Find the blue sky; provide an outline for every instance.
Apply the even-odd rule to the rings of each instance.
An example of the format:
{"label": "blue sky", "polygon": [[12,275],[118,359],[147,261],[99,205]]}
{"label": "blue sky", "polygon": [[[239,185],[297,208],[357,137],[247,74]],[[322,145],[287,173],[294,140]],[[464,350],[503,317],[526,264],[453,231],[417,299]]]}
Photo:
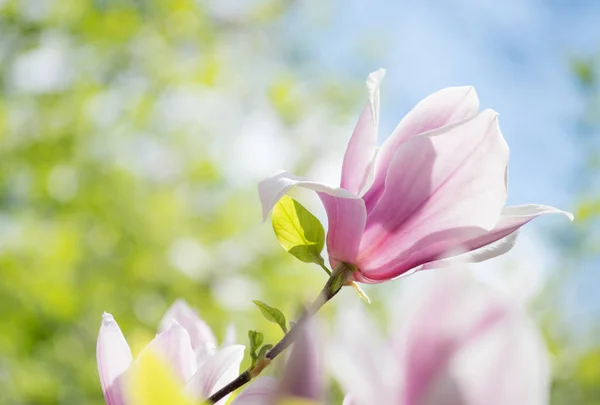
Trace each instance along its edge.
{"label": "blue sky", "polygon": [[316,44],[311,50],[319,64],[313,66],[322,74],[343,75],[359,82],[371,71],[383,66],[388,71],[382,90],[381,138],[387,136],[406,112],[423,97],[442,87],[467,84],[475,86],[484,108],[493,108],[499,112],[501,128],[511,148],[509,204],[540,203],[572,209],[571,186],[578,152],[574,144],[576,120],[583,107],[583,100],[569,71],[570,56],[591,54],[600,47],[600,2],[520,0],[489,1],[485,0],[373,1],[333,1],[328,7],[319,2],[301,2],[287,22],[290,35],[305,43]]}

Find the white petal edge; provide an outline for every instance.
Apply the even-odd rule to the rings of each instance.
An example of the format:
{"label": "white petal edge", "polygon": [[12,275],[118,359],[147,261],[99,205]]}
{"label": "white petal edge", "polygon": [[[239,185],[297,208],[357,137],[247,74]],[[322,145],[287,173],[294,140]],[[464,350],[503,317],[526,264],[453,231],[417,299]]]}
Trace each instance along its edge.
{"label": "white petal edge", "polygon": [[111,387],[115,382],[130,366],[133,361],[131,351],[117,323],[111,314],[105,312],[102,316],[102,321],[97,342],[97,363],[99,375],[102,387],[107,405],[118,405],[122,404],[124,400],[117,389],[111,390]]}
{"label": "white petal edge", "polygon": [[549,206],[537,204],[527,204],[523,205],[513,206],[508,206],[503,209],[502,213],[502,217],[513,217],[517,218],[522,217],[535,217],[540,215],[551,214],[562,214],[566,216],[570,221],[574,221],[574,216],[572,213]]}
{"label": "white petal edge", "polygon": [[379,69],[369,74],[366,81],[366,85],[368,90],[369,96],[369,101],[371,109],[372,115],[374,117],[376,126],[379,121],[379,116],[380,98],[379,91],[381,83],[385,77],[386,73],[386,69],[380,68]]}
{"label": "white petal edge", "polygon": [[354,199],[361,198],[344,189],[327,185],[323,183],[312,181],[306,179],[292,174],[286,171],[280,171],[275,173],[271,176],[261,181],[258,186],[259,194],[262,206],[262,212],[263,222],[268,217],[269,213],[275,205],[292,187],[296,186],[301,187],[315,191],[322,192],[335,197]]}

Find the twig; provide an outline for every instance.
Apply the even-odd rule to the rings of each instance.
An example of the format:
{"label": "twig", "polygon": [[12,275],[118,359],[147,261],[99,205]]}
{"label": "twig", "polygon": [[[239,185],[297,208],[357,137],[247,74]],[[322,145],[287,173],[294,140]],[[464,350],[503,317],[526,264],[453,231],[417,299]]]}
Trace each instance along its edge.
{"label": "twig", "polygon": [[[265,358],[269,360],[273,360],[281,353],[293,343],[298,332],[303,326],[321,307],[338,293],[352,272],[353,269],[341,262],[333,272],[317,298],[313,303],[298,321],[280,341],[270,350],[266,353]],[[230,393],[244,385],[254,377],[250,368],[208,398],[209,402],[214,404]]]}

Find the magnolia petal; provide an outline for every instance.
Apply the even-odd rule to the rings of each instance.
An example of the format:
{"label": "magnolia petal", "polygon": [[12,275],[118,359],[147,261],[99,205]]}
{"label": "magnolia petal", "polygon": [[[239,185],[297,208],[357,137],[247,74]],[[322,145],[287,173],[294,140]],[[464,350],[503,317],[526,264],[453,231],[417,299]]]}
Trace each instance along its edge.
{"label": "magnolia petal", "polygon": [[345,153],[342,169],[341,187],[357,195],[363,190],[365,184],[369,178],[372,167],[374,155],[377,144],[380,100],[380,84],[385,75],[385,69],[380,69],[368,75],[367,86],[369,94],[369,99],[362,112],[351,138]]}
{"label": "magnolia petal", "polygon": [[513,304],[509,297],[497,294],[492,290],[476,283],[469,276],[458,272],[449,272],[434,278],[421,289],[414,292],[410,310],[402,316],[403,324],[394,335],[393,341],[397,354],[398,363],[406,372],[406,386],[404,403],[417,403],[425,405],[452,404],[466,405],[491,404],[542,404],[547,398],[549,376],[546,350],[538,332],[521,308]]}
{"label": "magnolia petal", "polygon": [[501,320],[505,312],[503,308],[472,287],[472,281],[456,271],[439,277],[419,286],[413,287],[410,312],[403,314],[404,321],[393,336],[392,343],[395,349],[398,363],[406,372],[405,402],[434,405],[443,399],[442,403],[453,404],[462,404],[460,397],[461,391],[452,378],[450,367],[453,358],[462,347],[468,344],[469,339],[477,338],[481,333]]}
{"label": "magnolia petal", "polygon": [[166,312],[159,325],[159,332],[165,331],[174,321],[181,325],[188,332],[191,344],[195,352],[204,354],[207,350],[211,356],[216,348],[216,339],[211,329],[183,299],[177,299]]}
{"label": "magnolia petal", "polygon": [[363,308],[357,305],[345,308],[340,315],[336,324],[336,334],[327,347],[326,354],[326,364],[344,392],[351,396],[353,405],[392,404],[400,404],[397,393],[404,385],[401,369],[395,362],[394,354],[390,347],[379,332],[379,328],[367,314]]}
{"label": "magnolia petal", "polygon": [[252,382],[235,398],[233,400],[230,405],[266,405],[270,404],[275,395],[278,384],[276,379],[271,377],[259,377]]}
{"label": "magnolia petal", "polygon": [[127,405],[162,405],[166,404],[175,405],[196,405],[183,391],[183,385],[177,376],[170,369],[169,365],[164,362],[161,355],[150,350],[144,350],[127,373]]}
{"label": "magnolia petal", "polygon": [[317,340],[314,323],[311,322],[303,326],[296,339],[279,385],[279,395],[284,398],[287,397],[293,397],[314,400],[320,400],[322,391],[323,372],[317,345]]}
{"label": "magnolia petal", "polygon": [[375,177],[372,185],[365,197],[369,209],[374,206],[383,192],[385,185],[385,178],[394,156],[400,145],[415,136],[453,124],[477,115],[479,108],[479,100],[473,87],[469,86],[462,87],[450,87],[437,91],[420,102],[404,117],[392,134],[384,143],[379,152],[375,164]]}
{"label": "magnolia petal", "polygon": [[118,325],[111,314],[103,313],[102,320],[97,342],[97,365],[102,388],[107,405],[121,405],[125,404],[125,400],[123,396],[119,381],[119,377],[129,368],[132,362],[132,355],[129,347]]}
{"label": "magnolia petal", "polygon": [[194,352],[192,348],[189,335],[186,329],[174,320],[166,330],[158,334],[148,345],[144,350],[150,350],[163,357],[166,362],[171,366],[176,374],[181,380],[182,383],[188,381],[192,376],[196,370],[196,361]]}
{"label": "magnolia petal", "polygon": [[327,248],[332,268],[336,266],[337,262],[354,263],[356,260],[362,236],[365,226],[367,218],[367,213],[363,199],[350,199],[333,197],[324,193],[318,193],[327,213],[328,220],[327,243]]}
{"label": "magnolia petal", "polygon": [[350,395],[346,395],[343,400],[343,401],[342,405],[356,405],[356,404],[353,399]]}
{"label": "magnolia petal", "polygon": [[452,266],[458,263],[465,263],[470,262],[475,263],[484,261],[501,255],[506,253],[514,247],[519,233],[519,228],[539,216],[549,214],[561,214],[567,216],[572,222],[573,216],[571,213],[548,206],[532,204],[527,205],[511,206],[503,208],[501,217],[494,229],[475,239],[466,242],[463,246],[463,251],[467,249],[467,252],[462,254],[424,264],[419,270],[447,267]]}
{"label": "magnolia petal", "polygon": [[[453,325],[442,339],[453,339],[455,348],[451,357],[441,372],[450,377],[457,389],[453,390],[463,405],[477,405],[483,403],[494,405],[507,404],[524,405],[528,404],[537,405],[547,404],[550,378],[547,350],[539,331],[531,320],[519,305],[514,305],[512,297],[502,295],[473,281],[457,278],[455,283],[446,288],[451,301],[456,304],[441,303],[434,308],[431,314],[439,314],[443,307],[452,309],[446,310],[445,316]],[[448,395],[438,381],[434,381],[428,396],[446,400]],[[415,344],[422,345],[423,341],[416,339]],[[428,402],[432,404],[440,402]]]}
{"label": "magnolia petal", "polygon": [[508,159],[508,148],[499,129],[495,112],[488,110],[470,119],[424,136],[416,137],[401,145],[391,163],[386,179],[385,190],[373,211],[369,213],[357,264],[364,278],[384,281],[396,277],[413,268],[437,259],[447,252],[461,247],[464,242],[480,236],[488,229],[492,229],[498,220],[507,196],[505,181]]}
{"label": "magnolia petal", "polygon": [[258,186],[259,194],[262,206],[263,222],[267,218],[269,213],[275,205],[292,187],[297,186],[323,193],[336,197],[354,199],[359,199],[359,197],[351,193],[347,190],[341,188],[329,186],[325,184],[308,180],[294,175],[285,171],[280,171],[261,181]]}
{"label": "magnolia petal", "polygon": [[575,219],[572,213],[549,206],[534,204],[524,204],[526,205],[512,206],[508,206],[504,208],[502,212],[501,225],[503,226],[507,226],[511,225],[516,227],[520,227],[523,220],[530,220],[535,218],[538,216],[546,214],[552,214],[556,213],[565,215],[571,222]]}
{"label": "magnolia petal", "polygon": [[483,403],[491,405],[543,405],[549,403],[550,381],[550,370],[547,351],[543,338],[533,322],[518,311],[512,310],[500,322],[479,333],[477,337],[470,340],[456,355],[452,363],[453,378],[461,385],[461,397],[466,405],[478,405]]}
{"label": "magnolia petal", "polygon": [[450,267],[463,263],[476,263],[484,261],[504,254],[511,250],[515,245],[519,234],[518,230],[511,234],[494,242],[472,251],[447,258],[427,263],[420,266],[415,270],[423,270]]}
{"label": "magnolia petal", "polygon": [[[240,345],[232,345],[219,350],[216,354],[205,361],[187,384],[186,390],[195,397],[199,399],[203,399],[207,398],[238,376],[239,369],[244,353],[244,346]],[[227,396],[216,404],[224,404],[227,400]]]}

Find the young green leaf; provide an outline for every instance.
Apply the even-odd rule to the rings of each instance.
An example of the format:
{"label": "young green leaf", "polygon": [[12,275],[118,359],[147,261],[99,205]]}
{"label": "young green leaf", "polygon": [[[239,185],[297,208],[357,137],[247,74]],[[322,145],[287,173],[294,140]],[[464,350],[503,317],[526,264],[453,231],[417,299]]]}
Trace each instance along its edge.
{"label": "young green leaf", "polygon": [[319,220],[297,201],[288,196],[283,196],[275,206],[272,213],[272,221],[274,232],[282,247],[288,252],[303,262],[322,264],[323,260],[321,256],[325,241],[325,232]]}
{"label": "young green leaf", "polygon": [[283,313],[279,309],[272,307],[265,303],[261,301],[257,300],[253,300],[253,302],[259,309],[261,313],[265,319],[271,322],[276,323],[280,326],[284,333],[287,333],[287,326],[286,319]]}
{"label": "young green leaf", "polygon": [[250,342],[250,347],[251,351],[255,351],[262,345],[264,338],[262,333],[256,331],[250,330],[249,329],[248,334]]}
{"label": "young green leaf", "polygon": [[264,338],[263,334],[257,331],[249,330],[248,335],[250,344],[249,353],[250,351],[250,356],[252,360],[252,366],[254,366],[258,357],[256,351],[259,349],[263,342]]}

